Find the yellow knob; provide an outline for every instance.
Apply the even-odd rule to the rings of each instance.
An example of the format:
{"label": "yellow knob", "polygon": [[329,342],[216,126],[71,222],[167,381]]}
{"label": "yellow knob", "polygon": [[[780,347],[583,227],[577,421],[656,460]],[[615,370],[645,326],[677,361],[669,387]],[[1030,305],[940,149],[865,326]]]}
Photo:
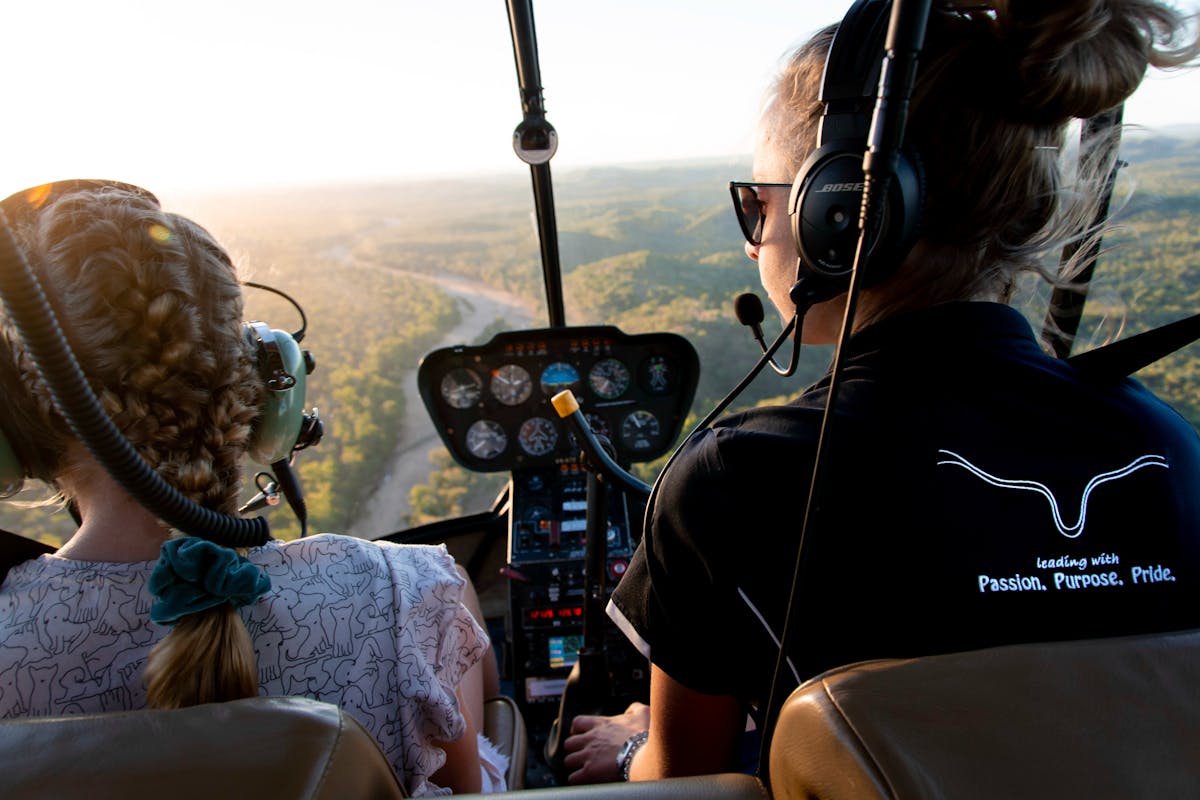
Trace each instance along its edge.
{"label": "yellow knob", "polygon": [[567,389],[559,392],[552,397],[552,403],[560,417],[564,418],[579,410],[579,404],[571,390]]}

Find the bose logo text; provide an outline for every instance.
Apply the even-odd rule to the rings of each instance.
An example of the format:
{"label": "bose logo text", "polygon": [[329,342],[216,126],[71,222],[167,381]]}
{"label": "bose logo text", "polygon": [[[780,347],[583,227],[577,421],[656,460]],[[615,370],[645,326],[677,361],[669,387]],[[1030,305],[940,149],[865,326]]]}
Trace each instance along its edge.
{"label": "bose logo text", "polygon": [[851,191],[862,192],[864,187],[863,182],[845,182],[841,183],[832,183],[826,184],[814,193],[846,192]]}

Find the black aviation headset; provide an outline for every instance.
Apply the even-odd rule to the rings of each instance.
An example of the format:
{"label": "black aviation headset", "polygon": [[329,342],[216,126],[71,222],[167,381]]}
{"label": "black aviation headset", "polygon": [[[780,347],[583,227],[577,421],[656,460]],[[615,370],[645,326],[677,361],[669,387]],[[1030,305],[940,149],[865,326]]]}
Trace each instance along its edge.
{"label": "black aviation headset", "polygon": [[[836,30],[826,61],[819,100],[823,103],[816,148],[799,169],[791,188],[788,211],[798,255],[797,279],[789,294],[801,315],[810,307],[848,290],[859,242],[864,181],[864,154],[869,151],[872,117],[876,101],[892,3],[886,0],[856,0]],[[910,148],[893,148],[892,178],[876,219],[865,221],[871,226],[866,243],[866,257],[857,283],[861,288],[875,285],[890,277],[911,249],[919,233],[926,185],[920,159]]]}
{"label": "black aviation headset", "polygon": [[[310,415],[304,409],[307,376],[316,365],[310,352],[300,348],[305,326],[293,334],[257,320],[244,323],[242,332],[254,352],[257,370],[266,385],[266,396],[253,428],[250,451],[256,453],[262,464],[287,474],[291,453],[319,442],[324,428],[315,411]],[[21,276],[23,258],[9,229],[30,218],[55,199],[73,191],[117,188],[141,195],[159,206],[156,196],[138,187],[114,181],[92,180],[64,180],[17,192],[0,202],[4,225],[4,251],[5,300],[32,353],[34,348],[18,316],[25,306],[44,304],[34,315],[35,321],[46,321],[49,333],[61,337],[61,330],[32,270]],[[183,516],[200,520],[199,530],[187,531],[232,546],[246,546],[264,543],[268,537],[265,521],[232,519],[192,504],[194,513]],[[9,496],[20,488],[29,473],[0,428],[0,496]],[[19,302],[9,296],[11,274],[32,280],[33,302]],[[279,475],[280,483],[304,525],[303,504],[293,475]],[[189,502],[164,483],[147,488],[150,495],[170,495],[165,502],[186,507]],[[61,406],[61,400],[49,373],[62,371],[59,365],[43,363],[34,357]],[[70,394],[85,394],[85,405],[99,405],[85,381],[80,381]],[[303,312],[293,298],[273,288],[247,282],[247,285],[276,293],[295,305],[303,321]],[[60,340],[66,361],[75,362],[64,339]],[[135,469],[139,477],[146,471],[157,477],[144,463],[145,470]],[[239,526],[246,522],[262,522],[255,526]],[[64,410],[69,423],[75,428],[71,415]],[[187,525],[173,525],[186,531]],[[215,519],[219,524],[209,527]]]}
{"label": "black aviation headset", "polygon": [[[797,254],[796,279],[788,294],[797,312],[768,349],[761,335],[762,303],[750,292],[735,298],[737,319],[752,329],[765,357],[733,392],[735,398],[767,363],[781,376],[790,377],[797,368],[803,320],[810,307],[848,291],[857,267],[857,288],[875,286],[893,275],[918,238],[925,199],[925,177],[919,155],[897,142],[880,142],[872,128],[878,95],[898,82],[896,75],[882,71],[893,2],[886,0],[856,0],[837,28],[825,60],[819,97],[822,107],[815,148],[801,165],[790,188],[788,215]],[[867,214],[862,202],[867,179],[863,160],[876,152],[886,158],[887,185]],[[790,335],[794,341],[788,367],[779,367],[772,357]],[[860,237],[865,246],[859,259]],[[880,86],[881,74],[889,86]],[[868,234],[860,236],[865,224]]]}

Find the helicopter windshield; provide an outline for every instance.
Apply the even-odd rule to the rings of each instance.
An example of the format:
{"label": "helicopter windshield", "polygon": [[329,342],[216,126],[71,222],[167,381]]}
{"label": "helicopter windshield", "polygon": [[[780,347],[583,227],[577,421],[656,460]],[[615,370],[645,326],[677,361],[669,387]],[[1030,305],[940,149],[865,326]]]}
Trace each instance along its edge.
{"label": "helicopter windshield", "polygon": [[[325,531],[402,543],[447,543],[453,556],[477,577],[493,640],[505,647],[506,690],[517,699],[539,747],[552,752],[560,698],[594,635],[608,642],[613,697],[642,698],[650,676],[644,656],[614,628],[595,633],[582,622],[630,568],[643,533],[647,494],[682,441],[711,410],[738,412],[794,399],[829,372],[834,346],[804,346],[793,374],[767,370],[745,379],[764,351],[734,312],[736,298],[763,288],[745,242],[754,238],[757,195],[734,194],[737,216],[729,214],[730,181],[764,180],[751,172],[761,93],[790,47],[831,21],[827,10],[774,0],[746,9],[722,2],[539,4],[529,53],[516,38],[522,3],[380,4],[357,0],[331,5],[218,2],[188,5],[73,0],[9,10],[2,58],[24,76],[9,87],[9,157],[0,169],[1,196],[63,178],[110,178],[147,187],[168,207],[200,222],[228,247],[246,284],[246,316],[286,330],[304,329],[312,355],[304,400],[326,427],[290,456],[305,501],[303,517],[280,502],[282,477],[249,469],[242,506],[269,519],[271,535],[286,541]],[[1103,260],[1089,284],[1075,353],[1157,328],[1194,311],[1188,284],[1200,239],[1195,207],[1200,110],[1177,99],[1200,86],[1200,74],[1150,79],[1122,108],[1127,132],[1112,198],[1125,226],[1104,241],[1121,247],[1122,260]],[[1196,359],[1182,350],[1145,366],[1138,378],[1200,429]],[[4,502],[0,526],[52,549],[69,539],[77,525],[68,512]],[[1050,291],[1031,280],[1013,286],[1014,305],[1036,329],[1044,322]],[[591,437],[627,479],[597,485]],[[767,312],[765,340],[786,339],[788,321]],[[555,398],[568,390],[577,401],[575,418],[559,411]],[[1147,281],[1149,264],[1181,280]],[[39,483],[17,497],[31,502],[47,494]]]}

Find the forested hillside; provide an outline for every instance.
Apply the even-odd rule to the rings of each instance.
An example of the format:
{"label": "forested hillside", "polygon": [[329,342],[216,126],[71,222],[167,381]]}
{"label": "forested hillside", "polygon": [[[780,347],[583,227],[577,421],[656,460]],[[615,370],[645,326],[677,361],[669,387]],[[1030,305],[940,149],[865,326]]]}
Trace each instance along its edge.
{"label": "forested hillside", "polygon": [[[528,176],[518,171],[511,178],[384,185],[319,187],[201,197],[163,197],[164,203],[208,225],[231,249],[249,279],[277,286],[298,299],[309,317],[305,344],[317,357],[307,399],[328,423],[325,441],[297,457],[309,504],[310,530],[346,530],[388,467],[404,405],[421,401],[404,395],[399,381],[469,308],[457,305],[432,284],[409,275],[456,275],[517,294],[538,309],[534,325],[545,324],[542,279]],[[758,287],[757,270],[743,252],[741,236],[731,213],[727,181],[749,175],[749,161],[636,168],[608,168],[554,175],[568,324],[612,323],[629,333],[669,330],[686,336],[699,351],[702,371],[693,413],[700,416],[738,380],[757,358],[758,348],[731,313],[733,296]],[[1113,217],[1121,226],[1107,237],[1075,353],[1200,311],[1200,147],[1195,140],[1127,140]],[[474,476],[453,465],[439,445],[429,483],[412,492],[410,524],[482,508],[492,500],[505,475]],[[1139,376],[1200,426],[1200,346],[1190,347],[1146,369]],[[740,406],[795,394],[828,367],[829,348],[806,348],[799,376],[784,380],[767,370],[739,400]],[[7,503],[0,511],[0,527],[57,538],[72,528],[65,513],[52,518],[42,509],[20,512]],[[289,331],[300,327],[294,311],[272,295],[250,290],[247,314]],[[1045,313],[1046,292],[1031,292],[1024,310],[1038,328]],[[272,512],[273,532],[288,538],[298,530],[283,508]],[[778,321],[768,311],[767,336],[778,331]],[[651,477],[657,465],[642,465],[642,475]]]}
{"label": "forested hillside", "polygon": [[[1121,153],[1128,164],[1122,177],[1124,206],[1113,214],[1119,227],[1105,239],[1106,251],[1100,263],[1075,352],[1081,352],[1114,338],[1123,338],[1200,312],[1200,141],[1157,139],[1130,142]],[[1137,377],[1176,407],[1195,426],[1200,428],[1200,342],[1170,355],[1139,372]]]}

